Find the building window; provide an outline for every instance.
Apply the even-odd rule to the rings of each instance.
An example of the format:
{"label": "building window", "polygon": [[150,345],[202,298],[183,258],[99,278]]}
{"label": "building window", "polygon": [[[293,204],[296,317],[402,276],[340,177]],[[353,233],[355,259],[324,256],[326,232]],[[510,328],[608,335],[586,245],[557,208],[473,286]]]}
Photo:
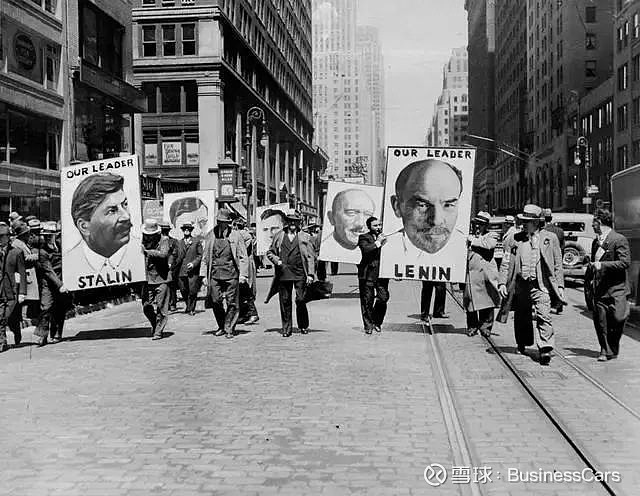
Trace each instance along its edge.
{"label": "building window", "polygon": [[176,56],[176,46],[175,25],[162,25],[162,32],[163,56]]}
{"label": "building window", "polygon": [[618,131],[624,131],[628,126],[628,110],[627,103],[617,108],[617,117]]}
{"label": "building window", "polygon": [[157,55],[156,44],[156,25],[150,26],[143,26],[143,57],[154,57]]}
{"label": "building window", "polygon": [[640,140],[634,140],[632,144],[633,156],[633,158],[634,162],[638,162],[640,159]]}
{"label": "building window", "polygon": [[634,38],[636,38],[640,37],[640,17],[638,13],[635,13],[633,18],[634,24]]}
{"label": "building window", "polygon": [[586,23],[595,23],[596,21],[596,7],[594,6],[586,6],[585,11]]}
{"label": "building window", "polygon": [[142,6],[145,7],[155,7],[156,3],[156,0],[142,0]]}
{"label": "building window", "polygon": [[632,121],[633,125],[639,125],[640,123],[640,98],[634,98],[632,102]]}
{"label": "building window", "polygon": [[617,171],[624,170],[628,167],[629,160],[628,153],[628,149],[627,145],[622,145],[624,146],[618,147],[617,154],[618,155],[617,159]]}
{"label": "building window", "polygon": [[186,56],[187,55],[195,55],[196,53],[195,24],[182,24],[182,54]]}
{"label": "building window", "polygon": [[628,85],[628,66],[625,62],[621,67],[618,68],[618,89],[619,91],[623,91],[627,89]]}
{"label": "building window", "polygon": [[592,33],[586,33],[586,49],[589,50],[594,50],[597,48],[596,43],[596,34]]}
{"label": "building window", "polygon": [[118,77],[122,76],[123,69],[122,54],[122,43],[124,27],[91,4],[85,1],[81,5],[80,39],[82,40],[81,47],[81,56],[84,61]]}
{"label": "building window", "polygon": [[597,75],[597,67],[596,60],[586,60],[585,63],[585,77],[590,78],[595,78]]}

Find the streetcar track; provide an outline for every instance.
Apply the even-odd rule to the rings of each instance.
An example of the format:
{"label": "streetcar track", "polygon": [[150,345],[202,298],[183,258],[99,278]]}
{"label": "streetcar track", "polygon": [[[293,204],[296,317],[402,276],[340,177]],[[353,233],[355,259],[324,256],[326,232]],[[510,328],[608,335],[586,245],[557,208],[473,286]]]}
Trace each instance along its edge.
{"label": "streetcar track", "polygon": [[[536,391],[526,378],[522,376],[511,359],[506,356],[494,342],[491,337],[483,336],[501,362],[511,373],[532,400],[539,408],[587,467],[595,473],[604,471],[596,467],[599,462],[577,439],[572,438],[571,432],[561,419]],[[567,363],[585,380],[635,417],[640,419],[637,412],[620,400],[608,389],[580,367],[574,364],[567,358],[555,352],[554,354],[562,358]],[[611,495],[624,495],[621,489],[615,490],[606,480],[599,480],[600,485]],[[456,304],[464,311],[464,307],[462,303],[448,286],[446,291]]]}

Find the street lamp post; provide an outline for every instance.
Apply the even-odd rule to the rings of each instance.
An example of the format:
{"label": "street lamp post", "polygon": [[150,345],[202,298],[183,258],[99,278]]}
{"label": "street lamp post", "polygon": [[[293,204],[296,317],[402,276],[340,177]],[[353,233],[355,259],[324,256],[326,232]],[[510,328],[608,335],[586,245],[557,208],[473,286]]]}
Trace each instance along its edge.
{"label": "street lamp post", "polygon": [[[245,185],[247,192],[247,223],[250,223],[249,217],[252,215],[251,210],[251,206],[253,209],[253,215],[255,216],[257,205],[257,184],[256,169],[258,153],[257,127],[259,123],[262,127],[262,134],[261,143],[268,142],[266,119],[264,110],[257,106],[249,109],[247,113],[246,135],[245,136],[246,156],[245,161],[249,160],[249,171],[251,183]],[[265,191],[268,191],[268,185],[265,183]]]}

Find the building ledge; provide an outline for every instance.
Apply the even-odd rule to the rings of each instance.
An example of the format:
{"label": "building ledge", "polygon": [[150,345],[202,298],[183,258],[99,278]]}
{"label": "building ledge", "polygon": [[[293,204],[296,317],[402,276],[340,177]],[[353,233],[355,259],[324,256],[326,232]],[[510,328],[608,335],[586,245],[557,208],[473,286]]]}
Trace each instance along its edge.
{"label": "building ledge", "polygon": [[[30,104],[20,106],[15,104],[16,100],[15,98],[10,99],[13,105],[50,117],[58,119],[63,119],[64,107],[64,98],[59,94],[25,78],[17,75],[0,72],[0,94],[7,90],[21,94],[34,100]],[[43,104],[51,107],[45,111]]]}
{"label": "building ledge", "polygon": [[[12,9],[17,9],[21,13],[25,11],[48,27],[56,31],[58,36],[62,34],[63,25],[62,21],[53,14],[48,12],[25,0],[7,0],[8,6],[5,6],[3,13],[9,17],[18,20],[21,16],[13,15]],[[48,33],[40,33],[45,36],[50,37]]]}
{"label": "building ledge", "polygon": [[220,16],[220,9],[216,6],[195,6],[189,5],[187,6],[159,7],[141,7],[132,9],[132,21],[135,22],[159,20],[165,20],[170,17],[179,17],[180,19],[211,18]]}
{"label": "building ledge", "polygon": [[146,95],[139,89],[116,76],[107,73],[101,69],[90,64],[82,60],[82,66],[80,82],[85,84],[117,100],[122,104],[134,112],[146,112]]}

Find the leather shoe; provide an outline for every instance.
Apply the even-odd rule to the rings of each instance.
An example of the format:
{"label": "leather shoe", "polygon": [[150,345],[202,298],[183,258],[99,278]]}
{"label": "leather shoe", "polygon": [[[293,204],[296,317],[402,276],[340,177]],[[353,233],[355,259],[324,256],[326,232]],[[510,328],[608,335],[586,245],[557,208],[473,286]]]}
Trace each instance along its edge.
{"label": "leather shoe", "polygon": [[259,321],[259,317],[255,316],[251,316],[246,322],[246,325],[251,325],[256,323]]}
{"label": "leather shoe", "polygon": [[447,313],[443,313],[441,314],[434,314],[433,317],[436,318],[441,319],[445,319],[449,318],[449,314]]}
{"label": "leather shoe", "polygon": [[365,328],[364,332],[369,335],[372,334],[372,330],[368,328]]}
{"label": "leather shoe", "polygon": [[154,335],[152,338],[152,340],[161,340],[162,338],[162,336],[160,335]]}
{"label": "leather shoe", "polygon": [[227,333],[226,335],[226,339],[230,339],[234,338],[235,334],[236,333]]}
{"label": "leather shoe", "polygon": [[293,332],[284,332],[283,334],[282,332],[282,337],[285,338],[291,337],[292,333]]}
{"label": "leather shoe", "polygon": [[221,329],[219,329],[215,334],[215,336],[222,336],[226,334],[227,334],[225,330]]}
{"label": "leather shoe", "polygon": [[300,333],[305,335],[309,333],[308,328],[303,328],[305,329],[300,329]]}
{"label": "leather shoe", "polygon": [[376,325],[374,328],[375,331],[379,333],[381,332],[381,326]]}
{"label": "leather shoe", "polygon": [[598,356],[597,361],[602,362],[604,362],[608,360],[608,358],[606,354],[602,353]]}
{"label": "leather shoe", "polygon": [[469,337],[473,337],[473,336],[477,335],[478,332],[477,329],[472,329],[474,328],[467,330],[467,334]]}
{"label": "leather shoe", "polygon": [[546,352],[544,352],[540,354],[540,364],[545,366],[549,364],[551,360],[551,356],[550,353]]}
{"label": "leather shoe", "polygon": [[525,355],[526,354],[525,351],[526,351],[525,346],[521,345],[518,345],[517,349],[517,353],[521,355]]}

